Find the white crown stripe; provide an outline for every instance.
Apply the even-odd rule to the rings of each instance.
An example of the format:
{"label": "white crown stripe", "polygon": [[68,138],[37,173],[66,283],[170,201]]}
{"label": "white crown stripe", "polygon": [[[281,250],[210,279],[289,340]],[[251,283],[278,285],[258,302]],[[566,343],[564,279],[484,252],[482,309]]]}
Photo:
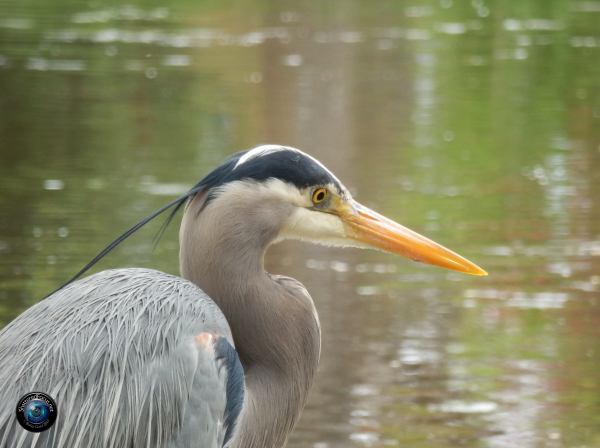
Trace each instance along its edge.
{"label": "white crown stripe", "polygon": [[234,170],[239,166],[255,158],[266,156],[270,154],[282,151],[292,151],[308,158],[320,167],[332,177],[338,184],[342,191],[339,192],[349,199],[351,196],[348,191],[344,188],[342,183],[324,165],[316,159],[298,149],[291,147],[276,145],[263,145],[252,149],[242,156],[235,165],[233,169]]}
{"label": "white crown stripe", "polygon": [[235,170],[238,166],[243,164],[255,157],[260,157],[272,153],[285,150],[292,150],[300,152],[300,151],[293,148],[276,145],[263,145],[252,149],[242,156],[238,161],[233,169]]}

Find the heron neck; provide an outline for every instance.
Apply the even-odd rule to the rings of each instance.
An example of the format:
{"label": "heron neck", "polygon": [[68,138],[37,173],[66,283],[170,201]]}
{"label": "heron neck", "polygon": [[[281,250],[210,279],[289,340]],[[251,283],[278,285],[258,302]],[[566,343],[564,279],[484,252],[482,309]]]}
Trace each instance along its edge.
{"label": "heron neck", "polygon": [[278,448],[284,445],[305,403],[317,366],[320,347],[320,334],[316,313],[311,299],[295,281],[271,276],[264,271],[264,257],[266,250],[277,234],[267,223],[260,223],[253,229],[248,215],[242,212],[233,213],[210,207],[198,215],[192,212],[193,202],[185,214],[180,237],[181,242],[180,263],[182,276],[199,286],[217,303],[228,321],[236,349],[245,373],[246,394],[242,414],[230,446],[249,448]]}

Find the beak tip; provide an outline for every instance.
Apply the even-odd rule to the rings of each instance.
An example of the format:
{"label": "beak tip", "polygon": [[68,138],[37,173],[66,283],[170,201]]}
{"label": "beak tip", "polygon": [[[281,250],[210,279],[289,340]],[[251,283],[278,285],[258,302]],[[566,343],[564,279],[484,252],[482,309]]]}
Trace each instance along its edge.
{"label": "beak tip", "polygon": [[488,276],[488,273],[482,269],[476,266],[476,271],[474,272],[469,272],[470,274],[480,276]]}

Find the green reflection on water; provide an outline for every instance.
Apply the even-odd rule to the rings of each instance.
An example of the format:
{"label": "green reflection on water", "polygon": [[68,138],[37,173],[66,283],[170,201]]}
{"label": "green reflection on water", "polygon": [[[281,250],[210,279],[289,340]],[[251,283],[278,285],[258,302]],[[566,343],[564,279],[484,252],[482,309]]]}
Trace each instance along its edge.
{"label": "green reflection on water", "polygon": [[[442,2],[287,2],[279,6],[262,2],[147,2],[133,6],[72,1],[21,3],[4,2],[0,7],[0,320],[5,324],[62,283],[121,232],[185,190],[230,153],[267,141],[302,147],[327,164],[364,203],[472,259],[491,274],[487,279],[466,278],[376,253],[282,246],[273,250],[269,269],[289,271],[305,283],[318,304],[324,331],[323,360],[315,391],[289,446],[405,445],[410,446],[596,446],[600,443],[598,275],[598,177],[600,101],[598,95],[600,7],[596,1]],[[97,269],[140,265],[177,273],[177,229],[171,228],[154,250],[152,240],[159,222],[118,248]]]}

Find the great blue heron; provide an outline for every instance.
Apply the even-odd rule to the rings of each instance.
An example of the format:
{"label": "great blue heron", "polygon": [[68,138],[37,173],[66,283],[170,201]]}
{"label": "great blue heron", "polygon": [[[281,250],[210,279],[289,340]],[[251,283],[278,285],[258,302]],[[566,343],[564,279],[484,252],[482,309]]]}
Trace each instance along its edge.
{"label": "great blue heron", "polygon": [[[320,328],[316,311],[307,290],[296,280],[264,272],[263,257],[269,246],[284,239],[299,239],[324,245],[382,249],[419,261],[470,274],[486,275],[481,269],[456,254],[356,203],[341,182],[316,160],[295,148],[268,145],[237,153],[201,180],[189,193],[168,205],[186,206],[180,232],[180,278],[147,269],[118,269],[101,272],[66,286],[24,312],[0,332],[0,448],[40,447],[71,448],[203,447],[276,448],[283,447],[306,401],[317,367],[320,350]],[[21,428],[15,420],[15,405],[22,395],[32,391],[46,392],[57,401],[58,417],[54,426],[45,432],[33,433]],[[126,233],[116,244],[154,216],[156,212]]]}

